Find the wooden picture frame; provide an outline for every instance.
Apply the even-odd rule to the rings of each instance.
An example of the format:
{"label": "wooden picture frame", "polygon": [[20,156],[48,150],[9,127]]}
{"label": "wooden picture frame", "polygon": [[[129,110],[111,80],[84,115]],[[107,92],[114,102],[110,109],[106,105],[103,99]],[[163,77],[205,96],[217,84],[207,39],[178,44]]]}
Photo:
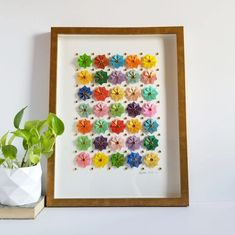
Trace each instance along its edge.
{"label": "wooden picture frame", "polygon": [[59,198],[55,197],[55,172],[56,174],[55,163],[57,158],[57,154],[56,150],[53,157],[48,160],[48,181],[47,188],[46,205],[50,207],[53,206],[78,206],[82,207],[95,206],[161,206],[189,206],[188,178],[187,157],[186,123],[185,96],[185,81],[184,58],[184,42],[183,27],[158,27],[136,28],[86,28],[53,27],[51,30],[51,50],[50,73],[50,112],[53,112],[57,114],[57,109],[56,105],[58,105],[57,96],[58,54],[58,36],[62,35],[67,36],[73,35],[98,36],[107,36],[105,35],[116,37],[124,35],[134,37],[139,35],[141,36],[150,35],[154,37],[167,35],[173,36],[176,41],[176,56],[175,60],[177,77],[177,92],[178,104],[176,108],[178,113],[178,131],[179,159],[178,173],[179,175],[179,188],[180,192],[179,196],[156,197],[150,197],[146,198],[142,197],[114,198],[70,198],[72,197],[64,198]]}

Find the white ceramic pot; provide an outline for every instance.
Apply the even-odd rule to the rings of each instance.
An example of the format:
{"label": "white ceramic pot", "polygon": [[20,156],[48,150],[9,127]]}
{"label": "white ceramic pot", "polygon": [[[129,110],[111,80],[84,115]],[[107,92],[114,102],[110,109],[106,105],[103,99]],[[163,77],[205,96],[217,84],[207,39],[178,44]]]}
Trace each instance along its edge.
{"label": "white ceramic pot", "polygon": [[11,206],[20,206],[37,202],[41,195],[41,182],[42,172],[41,165],[37,164],[36,166],[27,167],[14,169],[11,169],[0,167],[0,204]]}

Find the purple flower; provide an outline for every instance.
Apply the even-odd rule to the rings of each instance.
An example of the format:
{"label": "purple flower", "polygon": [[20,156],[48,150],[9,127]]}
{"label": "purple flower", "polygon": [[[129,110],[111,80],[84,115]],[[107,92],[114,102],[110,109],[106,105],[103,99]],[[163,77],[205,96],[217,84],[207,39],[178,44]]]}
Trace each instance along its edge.
{"label": "purple flower", "polygon": [[101,150],[99,151],[106,149],[106,148],[108,145],[107,138],[106,138],[102,136],[99,136],[95,138],[93,142],[94,145],[96,149]]}
{"label": "purple flower", "polygon": [[140,138],[135,136],[131,136],[127,138],[126,143],[127,148],[132,151],[136,150],[140,148],[141,144]]}
{"label": "purple flower", "polygon": [[125,74],[124,74],[120,71],[114,71],[110,74],[109,78],[109,82],[111,82],[113,84],[121,84],[124,80],[125,82]]}
{"label": "purple flower", "polygon": [[137,117],[135,116],[140,115],[142,109],[141,109],[140,105],[134,102],[133,102],[129,104],[128,105],[126,109],[126,110],[129,116],[133,117]]}

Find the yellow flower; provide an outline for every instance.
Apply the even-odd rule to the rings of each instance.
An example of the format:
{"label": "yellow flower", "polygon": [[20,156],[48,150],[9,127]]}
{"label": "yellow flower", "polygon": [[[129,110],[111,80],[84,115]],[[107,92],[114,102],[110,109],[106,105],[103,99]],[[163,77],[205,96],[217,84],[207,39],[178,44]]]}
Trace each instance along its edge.
{"label": "yellow flower", "polygon": [[130,133],[137,133],[141,130],[142,126],[140,121],[137,119],[133,119],[129,120],[127,124],[127,128]]}
{"label": "yellow flower", "polygon": [[119,86],[114,87],[111,91],[111,95],[110,93],[111,98],[115,101],[119,101],[119,100],[123,99],[124,95],[124,90]]}
{"label": "yellow flower", "polygon": [[153,153],[150,153],[146,155],[144,159],[144,162],[147,167],[152,168],[158,165],[158,163],[160,159],[157,154]]}
{"label": "yellow flower", "polygon": [[77,82],[81,84],[85,85],[91,82],[92,80],[92,74],[87,70],[84,70],[80,71],[77,77]]}
{"label": "yellow flower", "polygon": [[157,64],[157,60],[156,57],[148,54],[146,55],[142,58],[142,64],[144,68],[149,69],[153,67]]}
{"label": "yellow flower", "polygon": [[98,168],[103,168],[108,162],[108,156],[105,154],[101,152],[99,152],[95,154],[92,160],[93,161],[93,165]]}

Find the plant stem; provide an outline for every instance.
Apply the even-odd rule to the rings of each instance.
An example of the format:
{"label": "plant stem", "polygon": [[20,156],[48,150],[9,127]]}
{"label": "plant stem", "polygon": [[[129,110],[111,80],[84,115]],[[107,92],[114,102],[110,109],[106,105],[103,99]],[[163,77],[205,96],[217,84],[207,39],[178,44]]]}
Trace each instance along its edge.
{"label": "plant stem", "polygon": [[27,156],[28,150],[26,150],[24,156],[22,160],[21,167],[23,167],[26,156]]}

